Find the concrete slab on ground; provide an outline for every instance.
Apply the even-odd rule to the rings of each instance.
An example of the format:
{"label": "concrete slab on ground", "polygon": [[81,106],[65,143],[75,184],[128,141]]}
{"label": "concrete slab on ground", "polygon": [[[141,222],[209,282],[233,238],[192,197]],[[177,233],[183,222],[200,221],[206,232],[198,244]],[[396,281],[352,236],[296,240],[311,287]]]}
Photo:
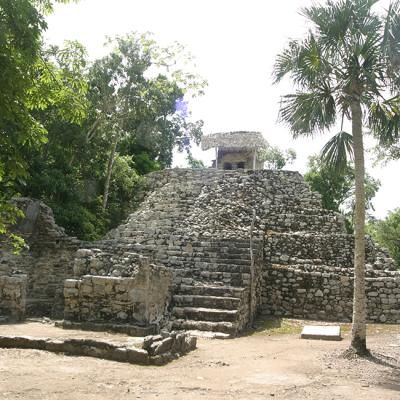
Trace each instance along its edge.
{"label": "concrete slab on ground", "polygon": [[304,327],[301,334],[301,338],[304,339],[327,340],[341,341],[341,330],[340,326],[315,326],[309,325]]}

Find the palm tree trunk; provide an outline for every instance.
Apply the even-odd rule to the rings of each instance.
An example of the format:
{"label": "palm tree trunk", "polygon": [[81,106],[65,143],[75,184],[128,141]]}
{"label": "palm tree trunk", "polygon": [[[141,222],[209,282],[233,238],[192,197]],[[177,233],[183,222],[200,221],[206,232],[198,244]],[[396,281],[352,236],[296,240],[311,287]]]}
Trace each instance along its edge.
{"label": "palm tree trunk", "polygon": [[366,345],[366,306],[365,283],[365,195],[364,180],[365,174],[363,141],[362,128],[362,111],[360,101],[354,100],[351,105],[352,121],[352,127],[355,167],[355,223],[354,221],[355,235],[354,264],[354,286],[353,309],[352,334],[351,347],[357,354],[364,355],[368,353]]}
{"label": "palm tree trunk", "polygon": [[104,186],[103,200],[102,207],[103,211],[106,209],[108,200],[110,183],[111,179],[112,172],[113,166],[115,160],[115,156],[118,139],[118,138],[116,134],[115,137],[112,143],[112,145],[108,161],[107,167],[106,178]]}

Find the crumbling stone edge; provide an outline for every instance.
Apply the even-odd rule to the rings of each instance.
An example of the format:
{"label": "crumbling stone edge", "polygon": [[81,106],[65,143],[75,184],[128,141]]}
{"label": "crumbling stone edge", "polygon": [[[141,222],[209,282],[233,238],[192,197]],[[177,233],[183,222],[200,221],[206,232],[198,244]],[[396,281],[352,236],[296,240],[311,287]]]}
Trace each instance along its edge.
{"label": "crumbling stone edge", "polygon": [[146,326],[140,326],[127,324],[113,323],[108,323],[104,322],[98,323],[87,321],[83,322],[79,322],[66,320],[60,321],[55,321],[54,326],[65,329],[76,329],[88,331],[109,332],[113,332],[126,334],[130,336],[142,336],[155,335],[158,331],[158,327],[154,324]]}
{"label": "crumbling stone edge", "polygon": [[27,336],[0,336],[0,348],[7,348],[30,349],[41,350],[58,353],[64,353],[77,356],[83,356],[92,357],[133,364],[146,365],[163,365],[195,349],[197,342],[196,337],[191,336],[187,333],[182,333],[172,332],[165,335],[148,336],[144,338],[143,348],[140,348],[117,345],[104,341],[88,339],[72,339],[58,340],[46,338],[39,338]]}

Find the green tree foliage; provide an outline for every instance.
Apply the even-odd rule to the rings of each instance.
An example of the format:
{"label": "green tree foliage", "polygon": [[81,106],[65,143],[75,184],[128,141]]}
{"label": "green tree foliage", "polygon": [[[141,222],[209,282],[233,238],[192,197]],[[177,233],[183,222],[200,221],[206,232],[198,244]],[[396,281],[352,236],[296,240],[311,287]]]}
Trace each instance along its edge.
{"label": "green tree foliage", "polygon": [[22,179],[26,176],[26,165],[18,150],[19,146],[30,147],[45,141],[45,129],[35,120],[31,114],[32,105],[29,96],[29,91],[35,82],[33,78],[40,47],[40,34],[45,27],[45,23],[42,17],[28,0],[17,2],[0,0],[0,136],[0,234],[7,234],[9,225],[13,223],[19,215],[17,208],[7,203],[15,192],[14,184],[17,180]]}
{"label": "green tree foliage", "polygon": [[[309,158],[308,169],[304,176],[304,178],[311,188],[322,195],[322,204],[324,208],[338,212],[342,212],[346,217],[347,225],[351,233],[353,230],[354,210],[355,200],[355,178],[354,165],[348,163],[340,169],[332,168],[331,164],[327,164],[321,156],[313,156]],[[367,173],[365,177],[366,201],[366,210],[374,210],[372,201],[380,187],[380,181],[375,179]]]}
{"label": "green tree foliage", "polygon": [[378,162],[382,162],[384,164],[392,160],[399,160],[400,158],[400,144],[394,144],[396,145],[386,146],[378,145],[374,148],[374,152],[376,157],[376,161]]}
{"label": "green tree foliage", "polygon": [[389,213],[389,214],[385,219],[381,220],[372,220],[368,223],[367,228],[368,233],[370,234],[375,241],[388,250],[391,256],[396,262],[400,269],[400,208],[398,208]]}
{"label": "green tree foliage", "polygon": [[[110,42],[112,46],[109,54],[87,66],[84,49],[77,43],[69,43],[62,49],[52,47],[46,53],[46,62],[53,62],[52,75],[56,75],[63,85],[75,90],[87,90],[86,98],[77,105],[67,96],[60,96],[57,102],[35,113],[38,119],[48,131],[48,142],[35,151],[31,149],[23,155],[29,160],[29,175],[26,179],[26,185],[20,185],[19,190],[22,194],[41,199],[53,208],[57,223],[64,227],[68,233],[87,240],[99,239],[106,232],[120,223],[135,206],[142,175],[170,165],[174,147],[188,151],[192,140],[197,143],[201,135],[202,121],[192,122],[183,97],[201,93],[203,82],[194,75],[188,78],[184,70],[177,74],[177,66],[166,68],[166,61],[174,52],[166,54],[169,50],[160,48],[146,35],[133,34]],[[64,117],[69,108],[88,116],[82,121]]]}
{"label": "green tree foliage", "polygon": [[283,150],[275,146],[269,145],[264,148],[258,150],[258,160],[265,162],[264,167],[268,169],[282,169],[286,166],[293,163],[297,157],[296,152],[292,149]]}
{"label": "green tree foliage", "polygon": [[[53,66],[44,59],[41,50],[41,35],[47,27],[42,12],[50,10],[52,2],[21,0],[16,1],[0,0],[0,145],[0,234],[10,235],[8,228],[21,215],[16,207],[8,204],[12,196],[16,194],[16,185],[23,182],[29,173],[23,153],[46,142],[46,129],[34,115],[36,110],[43,109],[58,102],[60,96],[72,98],[76,98],[77,92],[64,93],[67,89],[53,74]],[[64,116],[79,119],[74,110],[66,111]]]}
{"label": "green tree foliage", "polygon": [[205,168],[205,165],[203,161],[198,159],[194,158],[191,152],[189,151],[188,151],[186,159],[188,164],[190,168],[194,169],[198,169]]}
{"label": "green tree foliage", "polygon": [[366,339],[365,256],[365,176],[363,134],[363,124],[383,145],[390,146],[398,141],[400,125],[400,99],[399,95],[400,79],[400,1],[392,1],[385,15],[377,14],[374,9],[377,0],[328,0],[323,5],[315,4],[301,11],[312,26],[304,40],[292,40],[288,46],[277,58],[274,70],[275,82],[279,82],[286,76],[290,77],[295,87],[295,92],[284,96],[280,113],[281,120],[288,124],[294,136],[313,135],[318,132],[323,132],[335,126],[338,116],[351,120],[355,175],[355,269],[352,336],[351,349],[358,354],[367,354]]}
{"label": "green tree foliage", "polygon": [[110,54],[94,63],[90,71],[90,97],[92,105],[91,117],[93,121],[86,136],[89,142],[97,135],[106,136],[110,144],[103,193],[103,210],[107,205],[114,161],[118,152],[132,154],[132,147],[139,147],[162,167],[171,166],[173,149],[176,145],[180,151],[190,149],[190,139],[199,144],[201,133],[202,121],[189,122],[183,96],[201,94],[204,83],[198,77],[175,67],[177,58],[189,59],[182,47],[177,45],[166,48],[159,47],[149,34],[132,34],[122,37],[118,37],[109,43],[112,48]]}

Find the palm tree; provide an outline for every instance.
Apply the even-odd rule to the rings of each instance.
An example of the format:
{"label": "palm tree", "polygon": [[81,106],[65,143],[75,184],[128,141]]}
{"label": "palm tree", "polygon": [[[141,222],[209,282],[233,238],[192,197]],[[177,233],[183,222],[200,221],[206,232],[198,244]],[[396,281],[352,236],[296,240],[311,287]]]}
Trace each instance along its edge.
{"label": "palm tree", "polygon": [[283,97],[280,112],[280,119],[288,124],[294,137],[313,134],[327,130],[335,125],[338,118],[351,120],[352,138],[348,143],[352,143],[355,169],[355,229],[354,284],[353,316],[351,350],[360,355],[367,354],[366,337],[365,257],[365,210],[363,125],[384,144],[389,145],[399,139],[400,119],[400,98],[399,94],[400,82],[400,0],[393,1],[382,17],[373,9],[378,0],[329,0],[323,5],[315,5],[302,9],[302,14],[312,23],[312,27],[304,40],[293,40],[277,58],[274,68],[275,84],[288,75],[293,81],[296,91]]}

